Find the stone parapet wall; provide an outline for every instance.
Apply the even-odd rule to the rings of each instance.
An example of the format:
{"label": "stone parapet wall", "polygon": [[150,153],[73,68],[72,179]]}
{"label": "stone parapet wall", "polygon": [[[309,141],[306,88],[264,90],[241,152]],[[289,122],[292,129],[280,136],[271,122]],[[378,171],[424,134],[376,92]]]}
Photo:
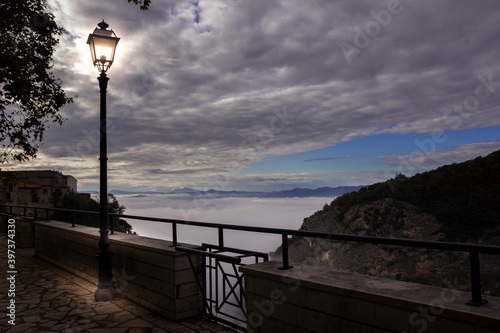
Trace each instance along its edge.
{"label": "stone parapet wall", "polygon": [[[202,297],[197,285],[195,276],[186,255],[175,250],[171,242],[162,240],[121,233],[117,233],[109,236],[111,244],[110,250],[113,254],[113,274],[115,285],[120,296],[133,301],[175,320],[191,317],[200,313],[202,306]],[[97,283],[97,259],[99,234],[98,229],[79,225],[73,227],[67,223],[50,221],[36,223],[35,232],[35,255],[90,281]],[[192,256],[193,262],[196,267],[201,268],[201,258]]]}
{"label": "stone parapet wall", "polygon": [[4,233],[7,234],[8,219],[12,219],[16,222],[13,223],[15,227],[15,239],[16,248],[29,248],[34,246],[34,222],[33,218],[28,217],[14,216],[4,213],[0,213],[0,233]]}
{"label": "stone parapet wall", "polygon": [[[239,268],[245,275],[246,299],[248,332],[308,332],[389,333],[433,332],[488,333],[500,332],[500,298],[484,296],[488,303],[480,307],[475,307],[464,304],[472,298],[470,293],[452,289],[440,288],[362,275],[334,271],[329,269],[309,266],[298,266],[289,270],[278,270],[282,263],[274,262],[267,262]],[[446,284],[453,286],[453,281],[442,281]]]}

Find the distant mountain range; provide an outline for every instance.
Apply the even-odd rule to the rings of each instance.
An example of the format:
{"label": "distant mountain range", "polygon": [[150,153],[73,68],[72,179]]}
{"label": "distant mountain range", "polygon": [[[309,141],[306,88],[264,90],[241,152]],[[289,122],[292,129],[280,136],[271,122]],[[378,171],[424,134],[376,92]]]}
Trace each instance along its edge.
{"label": "distant mountain range", "polygon": [[202,191],[190,188],[183,188],[177,189],[167,192],[155,192],[151,191],[143,192],[131,191],[113,190],[109,192],[115,195],[134,195],[138,197],[145,197],[149,195],[168,195],[172,198],[181,198],[186,199],[190,198],[194,199],[202,197],[205,198],[223,198],[232,197],[255,198],[292,198],[299,197],[303,198],[308,197],[336,197],[344,194],[357,191],[364,186],[340,186],[338,187],[320,187],[315,189],[299,188],[295,188],[291,190],[287,190],[267,192],[237,191],[222,191],[211,189],[206,191]]}

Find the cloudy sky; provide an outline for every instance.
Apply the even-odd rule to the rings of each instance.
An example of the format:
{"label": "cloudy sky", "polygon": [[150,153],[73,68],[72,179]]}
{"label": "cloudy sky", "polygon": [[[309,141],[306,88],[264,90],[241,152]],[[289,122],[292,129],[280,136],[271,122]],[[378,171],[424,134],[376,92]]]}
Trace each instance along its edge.
{"label": "cloudy sky", "polygon": [[185,187],[227,190],[273,190],[309,187],[369,184],[391,178],[401,172],[408,175],[484,155],[500,149],[500,35],[498,27],[500,8],[498,1],[439,0],[337,1],[250,0],[190,1],[153,0],[149,11],[143,11],[124,0],[49,0],[50,8],[65,31],[54,57],[54,70],[69,95],[78,95],[73,104],[64,107],[63,114],[67,119],[63,126],[51,125],[36,160],[27,163],[2,165],[2,169],[55,169],[78,178],[79,190],[98,190],[98,142],[99,110],[98,71],[92,66],[86,38],[103,18],[121,39],[118,45],[115,62],[108,72],[109,189],[162,190]]}

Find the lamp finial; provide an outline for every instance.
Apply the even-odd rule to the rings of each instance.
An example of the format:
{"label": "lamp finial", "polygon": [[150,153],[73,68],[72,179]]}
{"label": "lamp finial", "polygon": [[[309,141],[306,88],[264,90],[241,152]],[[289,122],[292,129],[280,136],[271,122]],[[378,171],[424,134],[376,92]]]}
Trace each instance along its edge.
{"label": "lamp finial", "polygon": [[106,22],[105,23],[103,18],[103,21],[98,24],[98,27],[103,30],[106,30],[109,26]]}

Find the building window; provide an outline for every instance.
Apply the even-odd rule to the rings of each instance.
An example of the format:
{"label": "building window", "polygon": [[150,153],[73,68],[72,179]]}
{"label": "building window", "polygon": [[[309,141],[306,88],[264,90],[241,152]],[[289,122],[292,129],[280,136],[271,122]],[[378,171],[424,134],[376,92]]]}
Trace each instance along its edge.
{"label": "building window", "polygon": [[33,189],[31,191],[31,202],[34,203],[38,203],[39,201],[39,199],[37,195],[37,191]]}

